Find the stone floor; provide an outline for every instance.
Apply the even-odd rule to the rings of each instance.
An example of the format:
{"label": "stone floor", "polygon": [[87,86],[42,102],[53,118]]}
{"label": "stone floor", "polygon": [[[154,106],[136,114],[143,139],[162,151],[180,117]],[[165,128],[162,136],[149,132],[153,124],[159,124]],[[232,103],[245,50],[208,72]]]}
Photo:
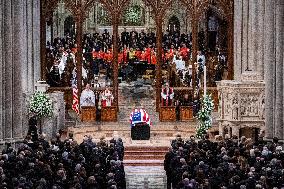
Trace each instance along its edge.
{"label": "stone floor", "polygon": [[125,166],[126,177],[127,189],[166,189],[166,175],[163,166]]}

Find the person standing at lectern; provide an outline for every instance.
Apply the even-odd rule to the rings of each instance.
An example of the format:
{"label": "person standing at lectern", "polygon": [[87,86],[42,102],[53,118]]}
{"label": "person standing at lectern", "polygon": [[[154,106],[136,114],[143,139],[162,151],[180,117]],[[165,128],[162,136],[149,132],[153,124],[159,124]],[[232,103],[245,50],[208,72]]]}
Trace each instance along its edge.
{"label": "person standing at lectern", "polygon": [[165,85],[165,86],[162,90],[161,94],[162,106],[171,106],[173,105],[174,91],[172,87],[169,87],[169,83],[167,82]]}
{"label": "person standing at lectern", "polygon": [[83,106],[95,106],[95,96],[94,92],[90,89],[90,84],[86,84],[86,86],[84,90],[82,92],[80,100],[80,104],[81,108]]}
{"label": "person standing at lectern", "polygon": [[183,106],[191,106],[192,104],[192,98],[188,95],[190,94],[184,94],[183,98],[180,100],[180,105]]}
{"label": "person standing at lectern", "polygon": [[112,106],[112,103],[114,98],[112,93],[107,86],[106,88],[102,93],[101,97],[102,101],[102,107],[108,107]]}

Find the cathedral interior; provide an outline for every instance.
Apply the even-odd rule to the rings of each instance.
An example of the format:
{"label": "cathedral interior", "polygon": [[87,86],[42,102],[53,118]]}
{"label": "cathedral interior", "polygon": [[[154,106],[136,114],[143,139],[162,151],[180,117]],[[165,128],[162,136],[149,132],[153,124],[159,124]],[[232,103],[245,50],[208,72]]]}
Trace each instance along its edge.
{"label": "cathedral interior", "polygon": [[[284,188],[283,161],[284,154],[282,150],[284,139],[284,78],[284,0],[111,0],[1,0],[0,9],[0,100],[0,148],[4,157],[0,157],[0,174],[12,175],[10,179],[0,179],[0,188],[9,188],[9,184],[21,189],[19,182],[12,179],[21,176],[2,165],[8,162],[14,163],[27,155],[23,149],[34,149],[36,159],[46,164],[50,163],[54,173],[60,178],[62,169],[65,175],[74,176],[71,170],[75,168],[81,180],[81,188],[158,188],[176,189],[181,188],[230,188],[260,188]],[[221,182],[217,179],[218,169],[213,160],[231,163],[235,166],[249,165],[244,174],[249,176],[236,179],[237,173]],[[267,164],[273,164],[273,158],[279,161],[270,166],[262,164],[263,169],[279,167],[280,174],[263,172],[256,164],[258,158],[264,158]],[[33,112],[31,102],[36,94],[41,94],[50,101]],[[48,148],[63,159],[56,165],[46,161],[38,153],[49,154]],[[30,181],[30,188],[35,188],[38,184],[53,189],[53,182],[44,175],[38,182]],[[59,179],[57,188],[76,187]],[[107,179],[100,180],[99,174],[100,165]],[[50,116],[38,116],[41,111],[51,111]],[[68,158],[74,161],[71,167],[67,162]],[[249,168],[257,169],[262,173],[257,174]],[[95,161],[99,168],[90,168]],[[276,183],[272,178],[272,174],[279,179]],[[86,175],[82,176],[82,168],[86,169]],[[95,158],[97,154],[104,162]],[[266,180],[266,185],[262,181],[262,175]],[[53,150],[55,145],[61,150]],[[222,168],[223,174],[227,170]]]}

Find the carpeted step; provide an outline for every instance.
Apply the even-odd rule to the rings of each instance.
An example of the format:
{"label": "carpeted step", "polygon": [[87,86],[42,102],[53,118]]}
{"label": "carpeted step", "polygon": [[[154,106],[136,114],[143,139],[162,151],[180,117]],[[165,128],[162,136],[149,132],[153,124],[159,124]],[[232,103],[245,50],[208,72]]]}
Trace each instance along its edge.
{"label": "carpeted step", "polygon": [[152,151],[150,152],[155,151],[165,151],[167,152],[169,148],[168,146],[157,146],[153,147],[149,146],[127,146],[125,149],[126,153],[128,151]]}
{"label": "carpeted step", "polygon": [[125,166],[163,166],[164,160],[124,160],[123,162]]}
{"label": "carpeted step", "polygon": [[127,155],[124,155],[124,160],[164,160],[165,154],[142,154],[140,153],[136,155],[132,153],[129,154],[128,152]]}
{"label": "carpeted step", "polygon": [[133,155],[133,156],[142,155],[150,155],[148,154],[155,155],[164,155],[167,153],[164,151],[153,151],[150,153],[147,151],[125,151],[124,154],[126,155],[130,155],[128,156]]}

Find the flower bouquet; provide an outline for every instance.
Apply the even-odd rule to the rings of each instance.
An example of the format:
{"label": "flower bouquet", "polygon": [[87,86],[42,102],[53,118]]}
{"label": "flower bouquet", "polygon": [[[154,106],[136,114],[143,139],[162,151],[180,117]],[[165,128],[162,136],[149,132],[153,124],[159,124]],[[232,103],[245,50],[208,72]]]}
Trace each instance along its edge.
{"label": "flower bouquet", "polygon": [[208,95],[206,94],[203,98],[202,103],[202,107],[200,111],[198,113],[198,121],[199,123],[197,128],[196,133],[197,138],[202,138],[209,128],[211,128],[212,124],[212,114],[214,107],[214,102],[211,95],[212,94]]}
{"label": "flower bouquet", "polygon": [[[29,102],[29,112],[35,115],[38,120],[40,120],[45,117],[51,117],[53,113],[53,110],[52,101],[45,93],[38,91],[36,91],[31,97],[31,98]],[[41,133],[41,129],[40,127],[40,131]]]}

